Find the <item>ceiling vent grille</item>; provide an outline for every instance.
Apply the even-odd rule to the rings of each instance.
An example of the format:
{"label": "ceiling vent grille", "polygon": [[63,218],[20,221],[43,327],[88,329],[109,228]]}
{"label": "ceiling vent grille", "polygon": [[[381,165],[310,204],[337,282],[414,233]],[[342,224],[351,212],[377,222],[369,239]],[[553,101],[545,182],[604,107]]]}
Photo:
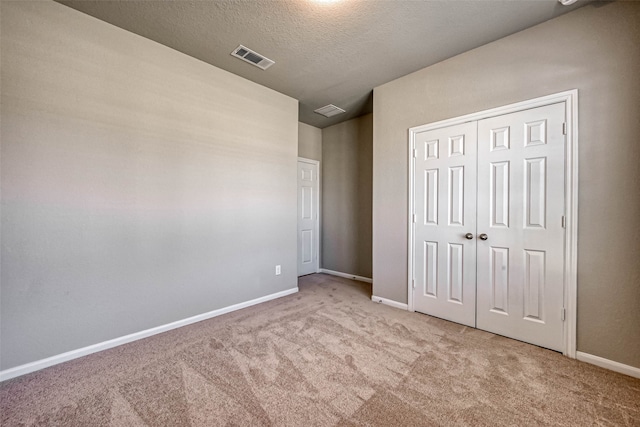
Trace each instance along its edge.
{"label": "ceiling vent grille", "polygon": [[314,110],[314,112],[324,116],[327,117],[331,117],[340,114],[345,113],[346,111],[332,104],[328,105]]}
{"label": "ceiling vent grille", "polygon": [[261,55],[256,52],[241,45],[240,45],[230,54],[242,60],[258,67],[265,70],[276,62]]}

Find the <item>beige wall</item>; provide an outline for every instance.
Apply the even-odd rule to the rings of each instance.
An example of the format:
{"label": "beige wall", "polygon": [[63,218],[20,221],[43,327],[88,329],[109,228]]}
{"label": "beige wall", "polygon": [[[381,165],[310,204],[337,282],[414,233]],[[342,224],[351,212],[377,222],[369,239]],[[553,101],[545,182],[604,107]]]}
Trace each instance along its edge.
{"label": "beige wall", "polygon": [[612,2],[588,5],[568,14],[383,85],[374,90],[374,151],[373,230],[374,294],[401,302],[407,302],[407,197],[408,179],[407,146],[407,128],[575,88],[579,89],[579,145],[578,326],[578,350],[640,368],[640,190],[640,61],[640,3]]}
{"label": "beige wall", "polygon": [[[53,2],[2,2],[1,7],[1,197],[1,370],[296,287],[296,169],[298,130],[298,101]],[[282,275],[274,276],[274,265],[282,264]]]}
{"label": "beige wall", "polygon": [[298,133],[298,156],[301,157],[313,160],[322,161],[322,130],[318,128],[299,122]]}
{"label": "beige wall", "polygon": [[371,278],[372,270],[371,242],[372,176],[372,124],[373,118],[371,114],[322,129],[322,268]]}

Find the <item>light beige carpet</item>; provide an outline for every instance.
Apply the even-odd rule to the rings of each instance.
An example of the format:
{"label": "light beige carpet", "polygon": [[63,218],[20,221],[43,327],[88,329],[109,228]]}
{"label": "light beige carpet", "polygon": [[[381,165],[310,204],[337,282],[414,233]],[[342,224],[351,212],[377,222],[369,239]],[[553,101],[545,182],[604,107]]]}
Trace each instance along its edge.
{"label": "light beige carpet", "polygon": [[1,425],[106,426],[170,426],[285,425],[289,426],[558,425],[640,425],[640,380],[563,357],[557,353],[417,313],[410,313],[371,302],[369,285],[325,275],[312,275],[301,278],[299,293],[10,380],[0,385]]}

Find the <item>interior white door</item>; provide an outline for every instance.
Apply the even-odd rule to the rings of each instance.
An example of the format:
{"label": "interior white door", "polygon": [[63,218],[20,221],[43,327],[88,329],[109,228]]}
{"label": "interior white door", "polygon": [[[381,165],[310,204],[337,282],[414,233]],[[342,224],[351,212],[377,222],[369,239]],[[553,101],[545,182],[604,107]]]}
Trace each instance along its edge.
{"label": "interior white door", "polygon": [[559,351],[563,351],[563,313],[564,231],[563,226],[564,204],[564,136],[565,104],[560,103],[478,121],[478,191],[477,288],[477,328]]}
{"label": "interior white door", "polygon": [[415,207],[414,228],[414,276],[415,280],[414,301],[414,310],[466,325],[475,326],[476,294],[476,247],[475,243],[476,221],[476,177],[477,121],[418,133],[415,137],[414,172],[414,203]]}
{"label": "interior white door", "polygon": [[319,186],[318,163],[302,160],[298,160],[298,167],[298,275],[299,276],[318,272],[319,264]]}

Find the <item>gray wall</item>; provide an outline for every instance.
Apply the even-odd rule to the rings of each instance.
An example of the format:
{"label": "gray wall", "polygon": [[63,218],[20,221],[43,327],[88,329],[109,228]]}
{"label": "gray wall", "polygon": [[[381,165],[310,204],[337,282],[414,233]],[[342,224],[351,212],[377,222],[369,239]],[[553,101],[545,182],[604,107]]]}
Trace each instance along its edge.
{"label": "gray wall", "polygon": [[299,122],[298,133],[298,156],[309,159],[320,161],[322,160],[322,130],[318,128]]}
{"label": "gray wall", "polygon": [[579,89],[579,148],[578,323],[578,350],[640,368],[640,229],[638,223],[640,213],[640,84],[640,3],[613,2],[588,5],[568,14],[383,85],[374,90],[374,151],[373,226],[374,294],[401,302],[407,302],[407,197],[408,179],[407,128],[575,88]]}
{"label": "gray wall", "polygon": [[[2,2],[1,183],[2,187],[1,244],[1,369],[5,369],[216,309],[296,287],[296,168],[298,128],[297,101],[54,2]],[[274,276],[274,265],[282,264],[282,276]]]}
{"label": "gray wall", "polygon": [[322,129],[322,268],[372,278],[372,269],[372,162],[373,118],[370,114]]}

